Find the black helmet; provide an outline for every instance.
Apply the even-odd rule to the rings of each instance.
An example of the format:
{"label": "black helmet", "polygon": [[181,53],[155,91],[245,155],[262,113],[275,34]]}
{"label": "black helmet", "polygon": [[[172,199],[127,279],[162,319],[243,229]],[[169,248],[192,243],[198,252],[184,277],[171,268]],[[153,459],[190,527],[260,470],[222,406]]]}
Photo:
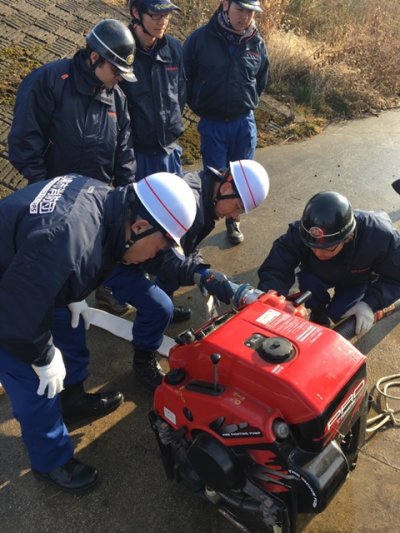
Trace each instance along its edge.
{"label": "black helmet", "polygon": [[136,8],[141,14],[149,12],[160,13],[167,13],[171,12],[175,10],[181,11],[181,9],[169,0],[129,0],[128,5],[129,11],[132,15],[132,9]]}
{"label": "black helmet", "polygon": [[355,230],[356,222],[350,202],[343,196],[337,192],[330,191],[319,193],[313,196],[308,202],[303,213],[300,224],[300,237],[307,246],[317,248],[328,248],[345,240]]}
{"label": "black helmet", "polygon": [[87,46],[93,51],[97,52],[102,58],[111,63],[117,68],[121,76],[128,81],[136,81],[132,65],[133,65],[136,48],[134,39],[130,31],[125,25],[118,21],[113,19],[106,19],[95,25],[86,38]]}
{"label": "black helmet", "polygon": [[260,4],[260,0],[232,0],[237,4],[243,9],[259,12],[263,12],[263,11]]}

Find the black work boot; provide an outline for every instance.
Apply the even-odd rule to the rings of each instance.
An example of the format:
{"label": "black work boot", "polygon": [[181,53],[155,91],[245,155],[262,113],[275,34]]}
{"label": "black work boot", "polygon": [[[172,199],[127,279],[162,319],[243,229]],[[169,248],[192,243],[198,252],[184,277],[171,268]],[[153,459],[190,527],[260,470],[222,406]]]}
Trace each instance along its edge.
{"label": "black work boot", "polygon": [[127,303],[119,303],[117,299],[114,296],[112,290],[108,287],[104,286],[100,286],[95,290],[96,304],[97,306],[103,308],[112,313],[118,316],[124,315],[133,309],[131,305]]}
{"label": "black work boot", "polygon": [[191,317],[191,309],[190,307],[182,306],[175,306],[174,304],[172,323],[177,323],[189,320]]}
{"label": "black work boot", "polygon": [[153,391],[161,384],[164,374],[156,359],[156,352],[143,350],[138,348],[134,348],[133,368],[135,373],[149,390]]}
{"label": "black work boot", "polygon": [[33,469],[32,470],[36,477],[49,481],[61,489],[70,492],[82,492],[91,488],[97,483],[98,477],[98,473],[96,469],[84,464],[73,456],[68,462],[52,471],[48,473],[44,473]]}
{"label": "black work boot", "polygon": [[75,422],[88,419],[100,418],[113,411],[123,403],[124,398],[122,393],[114,391],[108,391],[96,393],[85,393],[83,383],[77,383],[79,384],[65,385],[65,389],[61,393],[61,402],[63,417],[65,422]]}
{"label": "black work boot", "polygon": [[226,226],[227,236],[230,243],[235,245],[239,244],[243,242],[244,238],[243,234],[240,229],[240,225],[239,221],[231,218],[226,218]]}

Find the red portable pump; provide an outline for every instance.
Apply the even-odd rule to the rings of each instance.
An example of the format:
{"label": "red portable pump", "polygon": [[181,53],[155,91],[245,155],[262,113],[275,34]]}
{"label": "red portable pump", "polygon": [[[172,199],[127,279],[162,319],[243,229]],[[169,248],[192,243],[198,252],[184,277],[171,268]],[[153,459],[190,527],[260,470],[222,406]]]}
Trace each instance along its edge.
{"label": "red portable pump", "polygon": [[297,513],[318,513],[324,510],[355,465],[358,451],[364,440],[368,400],[365,357],[349,342],[337,332],[309,321],[305,307],[299,301],[291,302],[274,291],[263,293],[243,284],[237,288],[234,299],[234,309],[212,320],[196,331],[190,329],[178,336],[169,358],[170,370],[156,391],[150,420],[159,444],[163,462],[168,478],[183,482],[192,490],[219,506],[222,513],[241,526],[247,519],[257,522],[262,531],[270,527],[287,532],[295,532]]}

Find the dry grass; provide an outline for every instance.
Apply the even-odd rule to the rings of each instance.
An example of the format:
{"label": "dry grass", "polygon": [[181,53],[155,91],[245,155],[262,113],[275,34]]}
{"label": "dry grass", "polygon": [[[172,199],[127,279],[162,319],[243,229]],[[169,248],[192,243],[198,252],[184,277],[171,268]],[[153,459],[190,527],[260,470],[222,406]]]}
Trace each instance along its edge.
{"label": "dry grass", "polygon": [[[350,117],[364,113],[378,111],[398,104],[400,93],[400,64],[398,60],[400,49],[400,28],[397,2],[390,0],[382,0],[378,3],[371,0],[290,0],[285,2],[269,31],[267,39],[270,51],[272,67],[269,91],[278,96],[288,94],[293,96],[297,102],[308,105],[313,111],[330,117],[341,116]],[[272,7],[276,7],[276,2],[271,1]]]}
{"label": "dry grass", "polygon": [[[350,117],[369,112],[375,112],[397,104],[400,96],[400,18],[397,0],[294,0],[261,0],[264,10],[264,15],[257,15],[257,23],[268,44],[271,62],[271,74],[268,92],[280,99],[286,100],[290,97],[299,104],[307,107],[310,111],[329,118],[340,117]],[[207,22],[219,4],[219,0],[176,0],[183,12],[173,16],[171,22],[171,32],[183,39],[194,29]],[[126,7],[126,0],[104,0],[111,3]]]}
{"label": "dry grass", "polygon": [[[301,138],[315,134],[329,119],[351,117],[366,113],[374,113],[400,103],[400,19],[397,0],[289,0],[261,0],[265,13],[257,16],[257,23],[268,44],[271,63],[271,73],[267,93],[284,102],[291,101],[291,106],[305,118],[301,122],[280,121],[266,109],[258,109],[256,115],[259,132],[259,146]],[[35,50],[14,46],[1,50],[0,61],[7,65],[8,76],[0,82],[0,104],[9,108],[13,105],[16,89],[21,79],[30,71],[40,65],[35,58]],[[183,41],[191,31],[206,23],[219,4],[219,0],[176,0],[182,11],[171,18],[171,32]],[[199,138],[192,115],[186,113],[187,127],[181,141],[185,151],[185,163],[190,164],[199,158]],[[128,21],[127,0],[101,0],[102,3],[120,7]],[[279,128],[270,128],[271,124]]]}

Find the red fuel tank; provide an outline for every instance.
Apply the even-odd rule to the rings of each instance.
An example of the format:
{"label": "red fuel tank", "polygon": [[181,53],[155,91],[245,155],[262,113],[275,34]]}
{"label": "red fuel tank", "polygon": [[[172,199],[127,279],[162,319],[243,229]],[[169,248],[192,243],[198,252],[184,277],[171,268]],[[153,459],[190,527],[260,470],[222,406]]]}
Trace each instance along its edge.
{"label": "red fuel tank", "polygon": [[[276,307],[280,300],[265,294],[260,299],[244,308],[199,340],[173,348],[170,354],[170,369],[185,369],[185,385],[194,380],[212,383],[214,378],[214,366],[210,360],[211,354],[218,353],[221,357],[218,367],[218,381],[227,390],[231,388],[239,391],[243,396],[279,410],[287,422],[293,425],[306,424],[323,416],[322,424],[328,424],[330,415],[339,421],[344,415],[340,410],[342,403],[352,405],[366,388],[365,365],[366,358],[349,342],[334,331],[303,319],[301,310],[288,306],[280,305],[283,309]],[[318,432],[320,437],[325,428],[321,427]]]}

